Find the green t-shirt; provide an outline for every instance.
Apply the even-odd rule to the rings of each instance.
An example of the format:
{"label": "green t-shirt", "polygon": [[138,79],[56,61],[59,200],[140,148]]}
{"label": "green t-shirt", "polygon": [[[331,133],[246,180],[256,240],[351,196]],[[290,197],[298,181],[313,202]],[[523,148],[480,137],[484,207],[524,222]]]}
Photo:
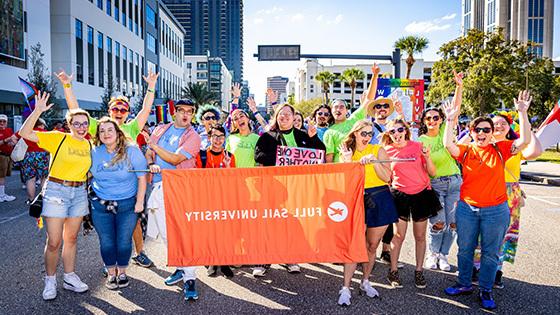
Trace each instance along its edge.
{"label": "green t-shirt", "polygon": [[[129,137],[135,142],[138,135],[139,135],[141,131],[139,127],[138,122],[136,118],[134,118],[134,119],[120,126],[121,130],[125,133],[125,135]],[[89,132],[91,136],[95,136],[97,131],[98,122],[99,121],[94,118],[90,117],[89,122]]]}
{"label": "green t-shirt", "polygon": [[436,168],[436,174],[435,178],[446,176],[461,174],[458,165],[443,144],[443,131],[446,126],[442,125],[439,132],[437,136],[433,137],[429,136],[426,134],[420,136],[418,140],[423,143],[424,146],[430,146],[430,156]]}
{"label": "green t-shirt", "polygon": [[297,144],[294,136],[293,129],[291,129],[293,130],[289,132],[291,133],[283,134],[283,135],[285,142],[286,140],[286,145],[289,147],[297,147]]}
{"label": "green t-shirt", "polygon": [[323,141],[326,147],[326,154],[334,154],[334,158],[333,162],[339,162],[340,158],[340,154],[338,148],[353,126],[357,121],[361,120],[366,118],[365,108],[361,106],[358,110],[356,110],[346,121],[337,124],[333,124],[325,133],[323,137]]}
{"label": "green t-shirt", "polygon": [[256,144],[259,138],[259,136],[253,133],[246,136],[243,136],[239,134],[230,134],[227,138],[225,147],[227,151],[232,153],[235,157],[236,167],[239,168],[244,168],[255,167],[256,164],[254,159],[255,151]]}

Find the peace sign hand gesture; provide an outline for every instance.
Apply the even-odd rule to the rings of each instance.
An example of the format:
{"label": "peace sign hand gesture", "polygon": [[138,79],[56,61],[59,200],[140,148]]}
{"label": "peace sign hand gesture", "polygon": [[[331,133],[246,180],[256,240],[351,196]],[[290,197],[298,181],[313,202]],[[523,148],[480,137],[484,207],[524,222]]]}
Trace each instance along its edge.
{"label": "peace sign hand gesture", "polygon": [[223,162],[226,168],[232,167],[231,166],[231,155],[228,153],[229,152],[224,150],[224,155]]}

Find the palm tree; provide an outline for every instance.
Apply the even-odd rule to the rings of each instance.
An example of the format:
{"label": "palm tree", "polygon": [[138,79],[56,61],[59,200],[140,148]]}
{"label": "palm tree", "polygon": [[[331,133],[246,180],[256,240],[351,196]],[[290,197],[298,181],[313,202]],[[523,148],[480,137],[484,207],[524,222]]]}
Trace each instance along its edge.
{"label": "palm tree", "polygon": [[407,66],[406,79],[409,79],[410,75],[411,69],[415,61],[414,56],[413,58],[414,53],[420,53],[428,47],[429,42],[427,38],[420,36],[407,36],[398,39],[394,44],[395,48],[398,48],[404,51],[408,54],[406,61]]}
{"label": "palm tree", "polygon": [[209,91],[206,84],[202,83],[195,83],[189,82],[186,87],[182,88],[182,93],[183,97],[191,99],[195,104],[199,107],[205,104],[210,104],[219,101],[219,97],[216,93]]}
{"label": "palm tree", "polygon": [[349,68],[345,70],[344,70],[341,76],[341,79],[351,87],[351,106],[353,109],[355,102],[355,90],[357,85],[357,81],[359,80],[363,80],[365,77],[365,73],[361,70],[357,68]]}
{"label": "palm tree", "polygon": [[319,82],[321,85],[322,89],[325,94],[325,103],[329,102],[328,92],[329,94],[330,85],[336,80],[336,76],[332,73],[328,71],[323,71],[318,73],[315,77],[315,80]]}

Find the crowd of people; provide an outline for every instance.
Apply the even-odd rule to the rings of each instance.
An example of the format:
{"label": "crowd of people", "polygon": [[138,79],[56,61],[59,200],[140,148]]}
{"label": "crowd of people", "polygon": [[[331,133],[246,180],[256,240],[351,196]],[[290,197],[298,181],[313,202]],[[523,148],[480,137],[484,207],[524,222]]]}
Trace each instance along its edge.
{"label": "crowd of people", "polygon": [[[63,86],[68,108],[66,119],[68,131],[46,131],[46,123],[39,117],[53,105],[47,104],[49,95],[39,92],[33,111],[16,135],[6,127],[7,117],[0,115],[0,201],[11,201],[15,197],[5,194],[4,181],[11,171],[9,152],[21,136],[29,147],[21,166],[23,179],[27,186],[29,201],[35,197],[37,181],[42,183],[43,205],[42,215],[46,223],[44,300],[53,300],[57,294],[56,270],[61,246],[64,269],[64,289],[82,293],[88,289],[75,272],[76,244],[83,217],[90,213],[99,241],[107,289],[126,288],[130,282],[126,273],[131,260],[140,266],[149,267],[153,264],[144,250],[145,237],[160,238],[167,244],[167,232],[161,171],[165,169],[266,167],[276,165],[277,146],[284,146],[325,150],[325,163],[354,162],[363,164],[365,169],[364,197],[367,261],[363,263],[359,289],[369,297],[380,296],[369,280],[382,242],[381,258],[391,264],[385,280],[396,289],[408,284],[405,277],[401,278],[399,256],[411,220],[416,260],[413,281],[418,290],[427,287],[423,268],[451,271],[448,256],[454,244],[458,245],[458,276],[456,284],[444,290],[450,296],[472,293],[477,284],[482,307],[489,310],[496,307],[492,292],[494,288],[503,288],[501,264],[505,261],[513,263],[518,239],[520,210],[523,198],[519,183],[521,160],[535,158],[543,151],[531,131],[527,110],[532,100],[527,90],[520,93],[514,104],[519,117],[519,134],[512,130],[512,117],[505,114],[474,118],[463,131],[458,121],[461,110],[462,74],[453,73],[456,87],[452,101],[428,107],[423,111],[418,128],[412,129],[404,117],[401,103],[395,98],[375,97],[379,68],[374,64],[369,89],[362,95],[359,107],[350,114],[348,104],[339,98],[318,106],[307,119],[288,103],[276,104],[277,95],[270,91],[268,96],[275,108],[269,122],[258,112],[253,98],[247,101],[253,117],[238,105],[242,89],[236,84],[233,89],[232,111],[225,115],[211,104],[198,107],[189,99],[177,100],[173,122],[152,127],[147,124],[152,106],[158,74],[150,73],[144,79],[148,85],[142,108],[135,118],[129,120],[130,104],[125,96],[113,97],[110,102],[108,116],[96,119],[80,108],[72,89],[72,76],[62,71],[56,75]],[[177,267],[164,281],[167,286],[184,282],[184,299],[197,300],[196,266]],[[345,307],[351,304],[351,283],[358,263],[344,264],[344,277],[337,304]],[[220,271],[227,277],[234,277],[232,266],[207,266],[207,275],[215,275]],[[270,265],[254,265],[251,273],[256,277],[264,277]],[[288,273],[301,273],[299,262],[284,262]],[[388,119],[394,112],[398,113],[396,119]]]}

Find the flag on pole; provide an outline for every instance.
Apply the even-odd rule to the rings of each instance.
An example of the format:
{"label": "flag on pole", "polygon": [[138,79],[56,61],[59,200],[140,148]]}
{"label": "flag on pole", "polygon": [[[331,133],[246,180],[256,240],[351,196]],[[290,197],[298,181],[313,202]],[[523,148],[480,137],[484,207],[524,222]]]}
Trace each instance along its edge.
{"label": "flag on pole", "polygon": [[28,106],[24,108],[23,113],[22,112],[23,119],[26,119],[31,113],[34,109],[35,105],[35,96],[36,96],[38,92],[35,86],[29,82],[25,80],[18,76],[21,90],[25,97]]}
{"label": "flag on pole", "polygon": [[160,122],[166,123],[166,119],[165,118],[166,114],[164,106],[166,105],[156,105],[156,121],[159,125]]}
{"label": "flag on pole", "polygon": [[171,116],[173,120],[174,119],[175,113],[174,101],[171,98],[167,103],[168,108],[170,116]]}
{"label": "flag on pole", "polygon": [[551,112],[539,128],[536,135],[542,145],[543,149],[545,149],[560,142],[560,99],[553,108]]}

